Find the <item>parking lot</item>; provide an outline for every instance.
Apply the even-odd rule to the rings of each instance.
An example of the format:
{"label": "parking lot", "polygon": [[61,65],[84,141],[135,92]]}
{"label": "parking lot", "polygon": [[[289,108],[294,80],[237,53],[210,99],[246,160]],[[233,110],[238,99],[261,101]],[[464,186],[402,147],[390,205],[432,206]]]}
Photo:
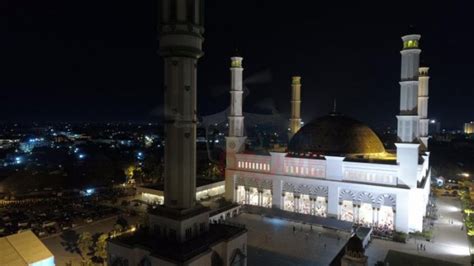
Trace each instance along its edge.
{"label": "parking lot", "polygon": [[78,226],[94,222],[94,221],[117,215],[120,209],[103,204],[112,201],[123,194],[116,191],[107,191],[96,194],[86,195],[79,193],[76,195],[61,196],[42,198],[24,199],[11,202],[4,202],[0,203],[0,235],[8,235],[30,229],[39,237],[44,237],[55,234],[78,227]]}

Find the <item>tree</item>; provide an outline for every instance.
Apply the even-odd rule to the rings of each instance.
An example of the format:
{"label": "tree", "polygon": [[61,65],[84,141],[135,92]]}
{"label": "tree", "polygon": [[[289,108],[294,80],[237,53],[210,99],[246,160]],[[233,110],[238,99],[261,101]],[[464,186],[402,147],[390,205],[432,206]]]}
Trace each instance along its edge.
{"label": "tree", "polygon": [[101,234],[98,238],[95,246],[95,250],[94,255],[104,261],[107,259],[107,245],[108,235],[106,234]]}
{"label": "tree", "polygon": [[91,234],[88,232],[84,232],[80,234],[78,239],[77,241],[77,245],[81,253],[82,258],[85,259],[89,251],[92,247],[93,243],[93,240]]}
{"label": "tree", "polygon": [[214,163],[209,163],[209,165],[205,171],[204,172],[204,176],[214,179],[218,178],[222,176],[222,172],[218,164]]}
{"label": "tree", "polygon": [[117,218],[116,224],[120,225],[123,229],[127,228],[128,226],[128,221],[124,218],[121,216]]}

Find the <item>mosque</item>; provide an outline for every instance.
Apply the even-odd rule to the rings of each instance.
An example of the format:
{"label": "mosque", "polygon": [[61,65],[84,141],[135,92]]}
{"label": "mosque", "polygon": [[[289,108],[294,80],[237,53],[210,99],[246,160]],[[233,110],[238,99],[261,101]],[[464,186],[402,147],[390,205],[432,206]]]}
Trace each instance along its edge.
{"label": "mosque", "polygon": [[244,120],[242,109],[242,57],[231,57],[231,103],[229,117],[229,133],[226,139],[226,170],[225,175],[226,199],[245,205],[254,205],[266,208],[276,208],[288,211],[324,217],[330,217],[372,227],[377,230],[409,232],[422,231],[423,223],[430,192],[430,172],[428,144],[428,120],[427,116],[428,96],[428,68],[419,66],[421,50],[419,46],[420,34],[402,36],[400,95],[400,111],[397,116],[398,126],[398,139],[395,150],[386,149],[379,138],[369,126],[346,115],[334,111],[325,116],[314,119],[302,127],[300,111],[301,99],[301,77],[292,77],[291,85],[292,89],[290,128],[290,140],[286,151],[270,150],[262,154],[246,150],[246,142]]}

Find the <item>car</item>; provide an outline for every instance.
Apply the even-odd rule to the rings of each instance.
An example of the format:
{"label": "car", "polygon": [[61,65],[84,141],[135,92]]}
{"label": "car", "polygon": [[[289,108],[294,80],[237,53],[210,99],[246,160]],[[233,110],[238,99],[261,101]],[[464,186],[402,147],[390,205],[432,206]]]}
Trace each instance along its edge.
{"label": "car", "polygon": [[85,219],[86,223],[92,223],[93,221],[93,219],[89,217],[90,218],[87,218]]}

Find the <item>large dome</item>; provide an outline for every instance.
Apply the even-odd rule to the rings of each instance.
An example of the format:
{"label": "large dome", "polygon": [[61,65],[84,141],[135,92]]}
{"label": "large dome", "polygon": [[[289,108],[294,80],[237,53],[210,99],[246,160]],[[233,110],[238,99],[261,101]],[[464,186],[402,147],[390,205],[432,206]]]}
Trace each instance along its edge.
{"label": "large dome", "polygon": [[316,119],[305,125],[294,135],[289,144],[288,150],[290,154],[294,154],[309,153],[325,155],[358,155],[382,153],[385,152],[384,146],[376,134],[368,126],[361,122],[338,113],[333,113]]}

